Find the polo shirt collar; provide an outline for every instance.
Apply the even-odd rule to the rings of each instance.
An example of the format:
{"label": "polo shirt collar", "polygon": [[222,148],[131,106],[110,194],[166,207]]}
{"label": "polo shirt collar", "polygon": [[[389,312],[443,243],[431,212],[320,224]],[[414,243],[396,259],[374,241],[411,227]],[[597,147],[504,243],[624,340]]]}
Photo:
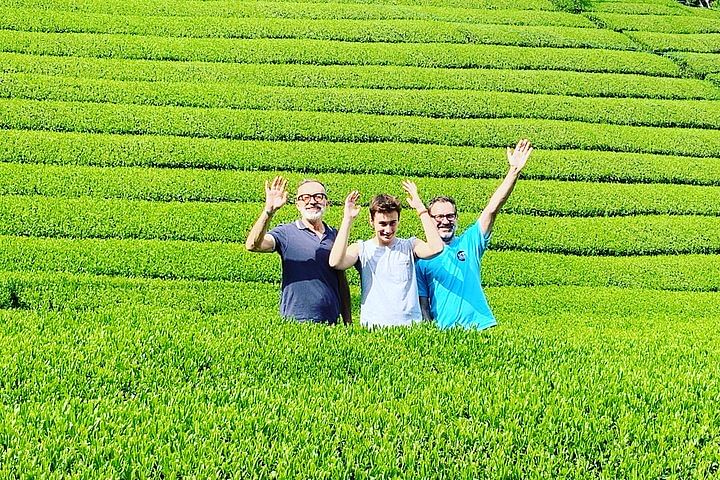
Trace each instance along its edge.
{"label": "polo shirt collar", "polygon": [[[315,232],[305,225],[302,221],[298,219],[295,222],[296,227],[300,230],[305,230],[310,231],[315,236]],[[323,221],[323,225],[325,230],[323,234],[323,237],[327,236],[327,233],[329,228],[327,224]]]}

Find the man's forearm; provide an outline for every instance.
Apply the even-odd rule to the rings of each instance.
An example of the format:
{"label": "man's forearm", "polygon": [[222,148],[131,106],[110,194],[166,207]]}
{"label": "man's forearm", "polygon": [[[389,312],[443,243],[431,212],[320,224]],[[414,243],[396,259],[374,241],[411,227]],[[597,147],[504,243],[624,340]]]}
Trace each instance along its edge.
{"label": "man's forearm", "polygon": [[507,201],[515,186],[519,177],[520,171],[511,167],[502,182],[493,194],[487,205],[486,209],[493,213],[497,213]]}
{"label": "man's forearm", "polygon": [[439,233],[436,223],[429,214],[428,210],[425,209],[418,212],[421,221],[428,245],[434,250],[438,252],[442,251],[445,245]]}
{"label": "man's forearm", "polygon": [[343,219],[339,229],[329,256],[329,263],[331,267],[341,270],[345,270],[347,267],[343,265],[347,254],[349,235],[353,220],[345,216]]}
{"label": "man's forearm", "polygon": [[267,231],[270,220],[274,213],[264,209],[253,226],[246,241],[246,249],[252,251],[258,251],[261,247],[263,239]]}

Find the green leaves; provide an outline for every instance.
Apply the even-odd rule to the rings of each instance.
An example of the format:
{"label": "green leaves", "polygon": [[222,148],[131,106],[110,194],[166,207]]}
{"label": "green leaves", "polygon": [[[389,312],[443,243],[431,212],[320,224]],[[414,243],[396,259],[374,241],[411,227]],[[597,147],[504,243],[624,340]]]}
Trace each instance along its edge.
{"label": "green leaves", "polygon": [[64,34],[2,31],[0,35],[0,50],[17,53],[131,59],[226,62],[231,63],[294,63],[320,65],[391,65],[425,67],[550,69],[594,72],[638,73],[667,76],[680,76],[680,71],[670,60],[643,52],[569,48],[540,48],[440,43],[432,44],[357,43],[325,40],[261,39],[257,40],[161,37],[113,34],[70,33]]}
{"label": "green leaves", "polygon": [[397,115],[439,118],[496,118],[519,117],[566,120],[613,124],[713,128],[720,123],[720,100],[705,101],[701,100],[673,101],[619,98],[605,99],[549,95],[490,92],[463,90],[392,90],[366,89],[265,87],[246,85],[239,89],[234,84],[142,82],[93,81],[71,78],[25,75],[7,75],[0,89],[0,97],[39,100],[50,100],[169,106],[268,110],[361,113],[381,115]]}
{"label": "green leaves", "polygon": [[[671,0],[643,3],[474,0],[308,2],[159,0],[0,0],[0,449],[0,477],[97,478],[712,478],[718,474],[720,427],[717,421],[720,297],[720,86],[715,49],[717,12],[692,11]],[[461,230],[475,221],[507,170],[504,150],[520,138],[530,138],[536,149],[496,223],[481,278],[499,325],[487,331],[441,331],[429,324],[379,331],[298,323],[278,318],[280,258],[246,252],[244,238],[263,208],[263,180],[282,174],[293,187],[307,176],[322,179],[332,202],[325,219],[336,226],[346,191],[400,193],[400,179],[416,180],[423,198],[451,194],[458,202]],[[417,217],[402,213],[400,236],[423,235]],[[356,319],[360,295],[357,271],[348,271]],[[362,213],[351,236],[366,239],[373,235]],[[298,218],[291,204],[274,216],[271,226]],[[594,11],[578,16],[557,9]]]}

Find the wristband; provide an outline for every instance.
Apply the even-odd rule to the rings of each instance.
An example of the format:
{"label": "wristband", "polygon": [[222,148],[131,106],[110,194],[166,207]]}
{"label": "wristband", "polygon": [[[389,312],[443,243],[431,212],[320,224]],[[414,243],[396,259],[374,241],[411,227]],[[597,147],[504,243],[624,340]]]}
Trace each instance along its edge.
{"label": "wristband", "polygon": [[264,211],[267,215],[268,217],[272,217],[273,215],[273,213],[267,210],[264,210]]}
{"label": "wristband", "polygon": [[425,209],[419,212],[417,212],[417,214],[419,217],[424,213],[428,213],[428,211],[429,210]]}

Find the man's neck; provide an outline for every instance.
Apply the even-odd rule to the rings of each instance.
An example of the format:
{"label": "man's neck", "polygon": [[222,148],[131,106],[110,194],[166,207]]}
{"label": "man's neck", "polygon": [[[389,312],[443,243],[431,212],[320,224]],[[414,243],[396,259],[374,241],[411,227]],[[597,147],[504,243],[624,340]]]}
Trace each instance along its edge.
{"label": "man's neck", "polygon": [[325,229],[324,223],[323,223],[322,219],[311,221],[305,218],[302,218],[301,221],[306,227],[316,233],[320,234],[324,233]]}

